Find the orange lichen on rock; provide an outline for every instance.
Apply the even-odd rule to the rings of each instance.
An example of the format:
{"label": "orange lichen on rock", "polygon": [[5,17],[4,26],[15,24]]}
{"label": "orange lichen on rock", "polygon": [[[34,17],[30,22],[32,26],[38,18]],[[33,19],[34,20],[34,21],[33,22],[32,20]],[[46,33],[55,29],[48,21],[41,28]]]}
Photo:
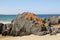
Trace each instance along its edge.
{"label": "orange lichen on rock", "polygon": [[39,23],[42,28],[44,24],[43,21],[43,19],[42,18],[38,18],[34,13],[28,12],[24,12],[23,17],[24,15],[25,19],[30,19],[30,18],[35,21],[34,24],[37,22]]}
{"label": "orange lichen on rock", "polygon": [[37,18],[35,14],[33,13],[24,12],[23,17],[24,15],[25,19],[29,19],[32,18],[34,20],[38,19]]}
{"label": "orange lichen on rock", "polygon": [[42,18],[38,18],[38,22],[42,28],[44,25],[44,23]]}

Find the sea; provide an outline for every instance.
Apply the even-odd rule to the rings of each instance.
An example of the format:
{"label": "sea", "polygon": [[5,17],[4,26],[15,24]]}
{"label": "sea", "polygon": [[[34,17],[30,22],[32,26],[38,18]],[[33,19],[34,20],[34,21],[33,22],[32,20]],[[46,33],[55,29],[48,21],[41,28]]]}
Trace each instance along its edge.
{"label": "sea", "polygon": [[[17,15],[0,15],[0,21],[9,21],[13,20],[16,16]],[[41,14],[43,15],[37,14],[36,16],[41,18],[45,18],[49,16],[60,16],[60,14]]]}

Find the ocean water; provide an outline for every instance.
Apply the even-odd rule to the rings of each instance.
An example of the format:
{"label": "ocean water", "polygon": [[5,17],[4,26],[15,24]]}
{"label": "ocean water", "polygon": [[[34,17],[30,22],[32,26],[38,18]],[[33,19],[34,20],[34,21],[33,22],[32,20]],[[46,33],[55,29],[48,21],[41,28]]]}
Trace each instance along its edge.
{"label": "ocean water", "polygon": [[0,21],[9,21],[13,20],[16,16],[17,15],[0,15]]}
{"label": "ocean water", "polygon": [[[16,16],[17,15],[0,15],[0,21],[9,21],[13,20]],[[60,13],[59,15],[53,14],[54,15],[50,14],[46,15],[47,14],[43,15],[37,14],[39,15],[35,15],[41,18],[45,18],[49,16],[60,16]]]}

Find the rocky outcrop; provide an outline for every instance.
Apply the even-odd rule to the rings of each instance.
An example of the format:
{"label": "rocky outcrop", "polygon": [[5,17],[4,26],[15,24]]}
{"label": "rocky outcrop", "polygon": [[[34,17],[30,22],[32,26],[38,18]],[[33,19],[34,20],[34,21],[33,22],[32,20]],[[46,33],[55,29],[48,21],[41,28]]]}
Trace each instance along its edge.
{"label": "rocky outcrop", "polygon": [[2,31],[2,35],[6,36],[6,35],[19,36],[28,35],[32,34],[39,35],[45,35],[51,33],[49,34],[53,34],[53,28],[50,26],[53,24],[58,24],[60,20],[60,18],[58,16],[54,16],[45,18],[45,20],[41,19],[43,18],[39,18],[33,13],[29,12],[25,12],[22,14],[15,15],[17,16],[12,20],[10,24],[4,24],[3,27]]}
{"label": "rocky outcrop", "polygon": [[59,24],[60,19],[59,16],[51,16],[46,18],[45,17],[45,22],[49,23],[47,22],[49,22],[53,25],[54,24]]}
{"label": "rocky outcrop", "polygon": [[[17,35],[15,36],[20,35],[26,35],[33,34],[37,34],[37,31],[38,33],[41,29],[40,26],[40,22],[39,24],[37,18],[33,13],[25,12],[22,14],[18,14],[14,20],[13,22],[13,26],[11,32],[12,35]],[[39,21],[40,21],[40,20],[39,19]]]}
{"label": "rocky outcrop", "polygon": [[[30,12],[25,12],[22,14],[18,14],[15,19],[14,18],[11,22],[11,24],[4,24],[3,28],[2,35],[6,35],[4,36],[9,35],[17,36],[28,35],[32,34],[39,35],[45,35],[46,34],[45,30],[46,32],[46,27],[44,27],[44,23],[42,18],[39,18],[34,14]],[[45,32],[42,32],[42,28],[43,30]]]}

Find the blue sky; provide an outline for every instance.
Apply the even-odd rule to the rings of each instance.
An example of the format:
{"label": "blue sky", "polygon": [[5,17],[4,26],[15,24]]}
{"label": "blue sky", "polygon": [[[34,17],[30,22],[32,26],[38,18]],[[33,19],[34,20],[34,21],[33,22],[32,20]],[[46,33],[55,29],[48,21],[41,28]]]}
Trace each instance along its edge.
{"label": "blue sky", "polygon": [[0,14],[14,14],[21,13],[25,11],[34,12],[36,14],[59,14],[60,12],[60,0],[0,0]]}

